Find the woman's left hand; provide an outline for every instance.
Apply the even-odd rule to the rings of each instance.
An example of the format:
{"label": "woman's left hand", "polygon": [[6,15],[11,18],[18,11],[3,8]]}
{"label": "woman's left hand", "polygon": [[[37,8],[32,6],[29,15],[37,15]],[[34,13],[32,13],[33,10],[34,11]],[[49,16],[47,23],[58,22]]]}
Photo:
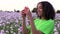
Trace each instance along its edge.
{"label": "woman's left hand", "polygon": [[32,15],[30,11],[30,9],[28,9],[26,13],[26,15],[27,15],[29,19],[33,16]]}

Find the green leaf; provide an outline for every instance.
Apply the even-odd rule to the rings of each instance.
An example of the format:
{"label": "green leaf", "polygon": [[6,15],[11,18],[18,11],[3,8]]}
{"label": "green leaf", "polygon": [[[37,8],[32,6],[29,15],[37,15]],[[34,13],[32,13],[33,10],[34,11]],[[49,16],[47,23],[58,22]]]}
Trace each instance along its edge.
{"label": "green leaf", "polygon": [[18,24],[20,26],[22,26],[22,24],[19,19]]}
{"label": "green leaf", "polygon": [[0,26],[0,30],[4,29],[2,28],[4,27]]}
{"label": "green leaf", "polygon": [[18,27],[14,27],[13,30],[16,34],[18,34]]}

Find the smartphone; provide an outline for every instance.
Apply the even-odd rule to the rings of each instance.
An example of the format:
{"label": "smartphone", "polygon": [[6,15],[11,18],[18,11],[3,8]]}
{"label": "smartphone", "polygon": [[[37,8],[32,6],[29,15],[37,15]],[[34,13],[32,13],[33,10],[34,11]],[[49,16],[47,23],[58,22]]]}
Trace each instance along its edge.
{"label": "smartphone", "polygon": [[24,13],[26,13],[28,8],[29,7],[25,7],[24,9]]}
{"label": "smartphone", "polygon": [[28,7],[24,7],[24,9],[22,11],[25,16],[28,8]]}

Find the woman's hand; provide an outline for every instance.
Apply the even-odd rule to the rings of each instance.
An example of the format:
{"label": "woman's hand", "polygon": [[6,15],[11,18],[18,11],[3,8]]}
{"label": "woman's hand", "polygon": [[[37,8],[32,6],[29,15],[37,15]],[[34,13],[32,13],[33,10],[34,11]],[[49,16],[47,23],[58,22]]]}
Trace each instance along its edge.
{"label": "woman's hand", "polygon": [[21,14],[23,19],[25,19],[26,15],[24,12],[24,11],[23,9]]}
{"label": "woman's hand", "polygon": [[24,14],[28,16],[28,18],[32,17],[30,10],[28,7],[25,7],[24,11],[22,12],[26,13]]}

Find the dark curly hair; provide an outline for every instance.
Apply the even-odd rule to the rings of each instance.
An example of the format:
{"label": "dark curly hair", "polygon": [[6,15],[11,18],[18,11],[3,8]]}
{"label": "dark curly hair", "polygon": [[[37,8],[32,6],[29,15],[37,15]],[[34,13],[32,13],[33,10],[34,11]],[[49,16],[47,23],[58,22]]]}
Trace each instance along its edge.
{"label": "dark curly hair", "polygon": [[53,7],[50,3],[46,1],[41,1],[43,2],[39,2],[38,5],[41,3],[42,4],[43,14],[46,20],[53,19],[55,18],[55,11]]}

